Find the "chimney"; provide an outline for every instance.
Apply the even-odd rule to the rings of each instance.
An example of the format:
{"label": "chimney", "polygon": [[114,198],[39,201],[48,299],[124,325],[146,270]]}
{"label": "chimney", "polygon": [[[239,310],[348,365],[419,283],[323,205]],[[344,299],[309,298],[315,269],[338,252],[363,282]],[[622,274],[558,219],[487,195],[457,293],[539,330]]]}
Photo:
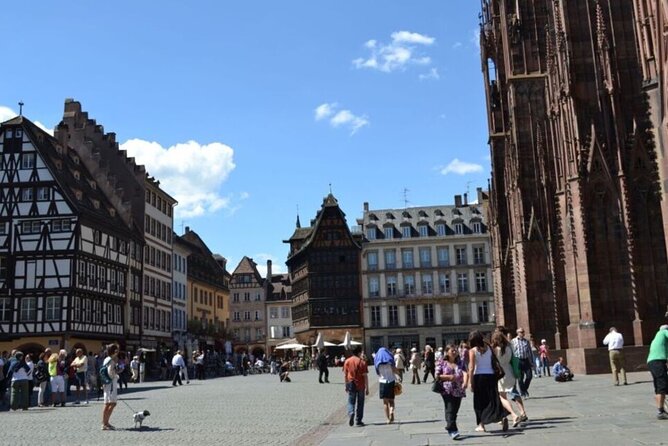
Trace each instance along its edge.
{"label": "chimney", "polygon": [[368,202],[364,202],[363,206],[364,212],[368,212],[369,210],[369,204]]}
{"label": "chimney", "polygon": [[462,207],[462,199],[461,195],[455,195],[454,197],[455,203],[455,207],[460,208],[458,207]]}
{"label": "chimney", "polygon": [[464,206],[468,206],[468,193],[464,193]]}
{"label": "chimney", "polygon": [[190,227],[188,226],[185,227],[185,232],[186,234],[190,232]]}
{"label": "chimney", "polygon": [[266,279],[270,281],[271,281],[272,273],[272,262],[271,260],[267,260],[266,265],[267,263],[267,268]]}
{"label": "chimney", "polygon": [[476,189],[478,201],[478,204],[482,204],[484,200],[482,187],[477,187]]}

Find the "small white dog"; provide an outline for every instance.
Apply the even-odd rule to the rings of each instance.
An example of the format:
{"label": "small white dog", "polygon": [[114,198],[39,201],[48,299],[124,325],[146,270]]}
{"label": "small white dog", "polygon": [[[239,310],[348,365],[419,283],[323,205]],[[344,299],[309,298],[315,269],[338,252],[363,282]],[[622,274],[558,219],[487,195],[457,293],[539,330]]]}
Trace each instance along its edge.
{"label": "small white dog", "polygon": [[139,429],[141,429],[144,419],[148,416],[150,416],[150,412],[147,410],[142,411],[144,412],[138,412],[134,414],[133,415],[133,420],[135,423],[135,429],[137,428],[137,424],[139,425]]}

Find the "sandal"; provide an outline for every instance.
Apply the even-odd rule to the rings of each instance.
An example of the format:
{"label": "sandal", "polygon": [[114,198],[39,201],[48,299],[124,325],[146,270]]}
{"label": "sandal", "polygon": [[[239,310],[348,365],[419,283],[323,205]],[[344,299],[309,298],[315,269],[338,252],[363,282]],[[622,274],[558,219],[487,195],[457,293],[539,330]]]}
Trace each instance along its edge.
{"label": "sandal", "polygon": [[517,416],[513,421],[512,427],[515,428],[519,426],[522,421],[521,416]]}
{"label": "sandal", "polygon": [[487,432],[485,428],[480,426],[479,426],[475,428],[475,431],[478,432]]}

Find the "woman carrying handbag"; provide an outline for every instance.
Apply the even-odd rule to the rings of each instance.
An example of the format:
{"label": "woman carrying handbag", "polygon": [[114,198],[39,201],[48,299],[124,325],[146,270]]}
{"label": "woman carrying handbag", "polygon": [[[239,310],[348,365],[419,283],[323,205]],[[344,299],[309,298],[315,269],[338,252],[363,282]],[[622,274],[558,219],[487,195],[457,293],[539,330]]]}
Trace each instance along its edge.
{"label": "woman carrying handbag", "polygon": [[500,367],[491,347],[485,341],[481,332],[476,330],[469,334],[469,371],[472,375],[470,382],[470,388],[474,395],[474,409],[476,416],[476,432],[486,432],[485,425],[502,421],[503,431],[508,431],[507,411],[503,407],[497,389],[497,381],[503,377],[503,371]]}

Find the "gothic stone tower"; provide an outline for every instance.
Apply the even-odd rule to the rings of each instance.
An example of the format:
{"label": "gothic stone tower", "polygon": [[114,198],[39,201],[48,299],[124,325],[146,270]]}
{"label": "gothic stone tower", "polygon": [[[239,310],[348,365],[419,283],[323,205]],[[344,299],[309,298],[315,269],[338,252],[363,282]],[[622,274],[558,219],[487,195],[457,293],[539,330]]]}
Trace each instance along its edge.
{"label": "gothic stone tower", "polygon": [[510,326],[525,326],[536,338],[554,339],[554,346],[569,348],[569,360],[579,371],[592,370],[590,349],[596,348],[609,326],[615,325],[626,334],[627,344],[644,345],[662,321],[667,301],[667,266],[655,141],[649,116],[649,107],[642,89],[642,75],[637,52],[633,0],[486,0],[482,1],[481,50],[487,96],[492,166],[490,219],[494,253],[493,266],[498,322]]}

